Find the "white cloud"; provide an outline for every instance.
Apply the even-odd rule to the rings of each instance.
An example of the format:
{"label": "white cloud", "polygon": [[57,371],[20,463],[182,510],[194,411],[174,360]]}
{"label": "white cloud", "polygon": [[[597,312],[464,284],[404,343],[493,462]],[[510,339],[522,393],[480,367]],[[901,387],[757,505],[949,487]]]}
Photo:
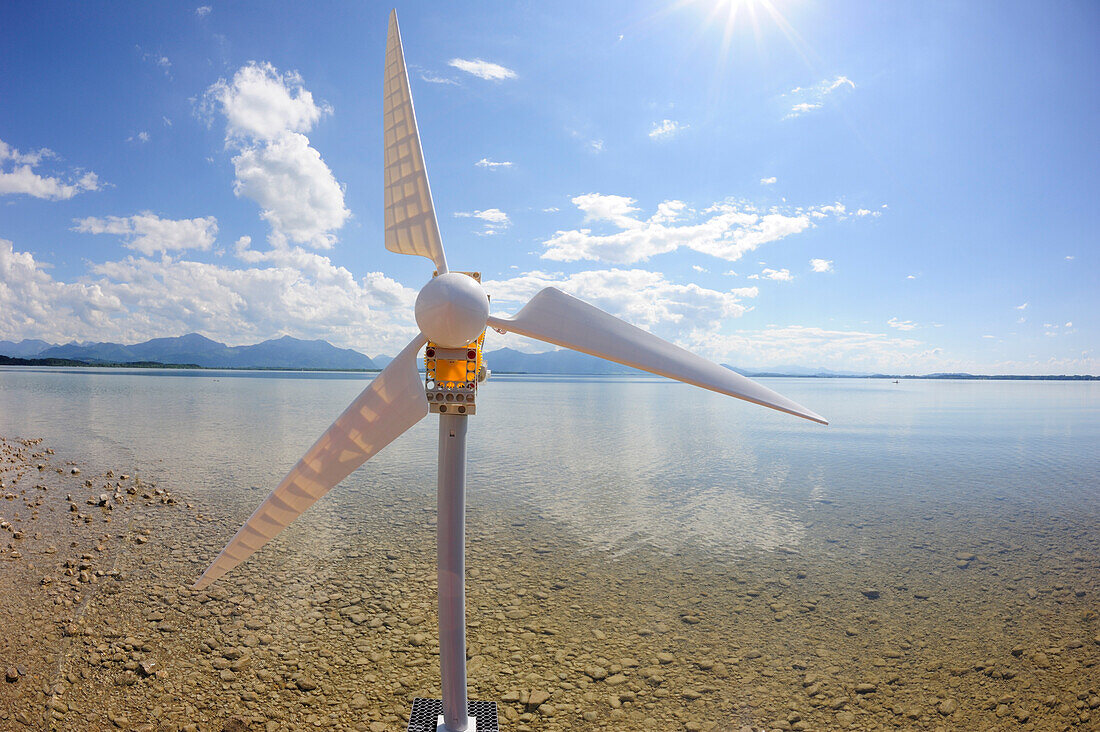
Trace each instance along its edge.
{"label": "white cloud", "polygon": [[601,139],[593,139],[588,142],[588,147],[592,152],[597,153],[602,152],[604,144],[604,141]]}
{"label": "white cloud", "polygon": [[33,170],[45,160],[57,158],[56,154],[49,148],[23,153],[0,140],[0,195],[9,194],[23,194],[42,199],[53,200],[66,200],[82,192],[100,190],[102,185],[95,173],[76,168],[63,177],[38,174]]}
{"label": "white cloud", "polygon": [[907,279],[912,280],[917,279],[919,275],[911,274],[907,276]]}
{"label": "white cloud", "polygon": [[1015,309],[1022,311],[1027,309],[1029,305],[1029,302],[1024,302],[1023,304],[1016,306],[1015,305]]}
{"label": "white cloud", "polygon": [[457,212],[453,215],[460,218],[475,218],[484,222],[484,227],[480,234],[483,235],[493,235],[508,227],[511,223],[509,218],[505,212],[495,208],[483,210],[476,210],[472,212]]}
{"label": "white cloud", "polygon": [[212,7],[208,5],[200,6],[195,9],[195,13],[199,18],[203,18],[209,15],[212,11]]}
{"label": "white cloud", "polygon": [[486,158],[483,158],[474,165],[492,170],[500,168],[509,168],[513,166],[513,163],[509,161],[493,161]]}
{"label": "white cloud", "polygon": [[903,321],[899,320],[895,317],[893,317],[887,321],[888,325],[893,328],[904,331],[909,331],[914,329],[918,326],[914,321]]}
{"label": "white cloud", "polygon": [[785,119],[791,119],[822,108],[829,99],[840,90],[855,90],[855,84],[847,76],[837,76],[831,80],[827,79],[812,87],[796,87],[787,94],[793,97],[794,101]]}
{"label": "white cloud", "polygon": [[134,142],[145,143],[149,141],[150,137],[149,133],[145,131],[141,131],[137,135],[127,138],[127,142]]}
{"label": "white cloud", "polygon": [[113,234],[121,237],[126,247],[149,256],[156,254],[192,249],[209,250],[214,242],[218,229],[216,217],[208,217],[178,220],[164,219],[150,212],[143,212],[129,217],[109,216],[105,218],[88,217],[75,222],[74,231],[95,234]]}
{"label": "white cloud", "polygon": [[743,331],[729,335],[712,333],[702,329],[694,332],[687,339],[692,348],[714,360],[737,365],[763,367],[790,364],[845,370],[892,373],[923,373],[942,363],[942,353],[937,349],[930,349],[917,340],[893,337],[885,334],[859,331],[833,330],[809,326],[792,325],[788,326],[769,326],[761,330]]}
{"label": "white cloud", "polygon": [[201,108],[208,116],[217,110],[226,118],[226,147],[239,153],[232,158],[236,175],[234,193],[256,201],[261,207],[261,215],[271,226],[270,240],[273,246],[284,247],[288,242],[329,249],[336,240],[335,231],[341,228],[351,214],[345,205],[343,188],[305,134],[323,117],[332,113],[331,106],[316,103],[297,72],[280,73],[269,63],[260,64],[252,62],[240,68],[231,81],[219,80],[205,92]]}
{"label": "white cloud", "polygon": [[160,53],[155,53],[146,51],[139,45],[134,47],[141,53],[142,61],[157,67],[165,74],[165,76],[171,78],[171,73],[172,63],[167,57]]}
{"label": "white cloud", "polygon": [[1072,321],[1068,321],[1070,322],[1066,322],[1064,327],[1067,328],[1072,328],[1073,324]]}
{"label": "white cloud", "polygon": [[304,89],[302,77],[295,70],[280,74],[272,64],[251,62],[237,70],[232,80],[220,79],[204,92],[200,110],[209,116],[215,111],[220,111],[226,118],[227,138],[242,138],[248,140],[270,140],[289,132],[307,133],[324,116],[332,113],[332,108],[324,103],[316,104],[310,91]]}
{"label": "white cloud", "polygon": [[654,123],[652,129],[648,134],[651,139],[658,140],[671,138],[689,126],[669,119],[665,119],[658,123]]}
{"label": "white cloud", "polygon": [[777,182],[777,178],[774,176],[770,177],[760,179],[760,185],[772,185]]}
{"label": "white cloud", "polygon": [[833,271],[833,260],[818,259],[816,258],[809,261],[814,272],[823,273]]}
{"label": "white cloud", "polygon": [[498,64],[478,59],[469,59],[454,58],[448,62],[450,66],[485,80],[497,81],[516,78],[517,74],[513,70]]}
{"label": "white cloud", "polygon": [[169,127],[173,126],[172,125],[172,121],[166,116],[162,116],[162,119],[164,126]]}
{"label": "white cloud", "polygon": [[37,262],[29,252],[15,252],[11,242],[0,239],[0,338],[37,337],[56,343],[77,340],[132,342],[195,331],[231,345],[251,343],[285,334],[301,338],[323,338],[337,345],[362,351],[395,353],[417,332],[411,314],[417,292],[377,272],[357,279],[347,270],[333,265],[329,258],[297,248],[252,253],[245,236],[236,244],[253,266],[235,268],[183,259],[132,257],[91,266],[89,274],[73,284],[52,279],[46,264]]}
{"label": "white cloud", "polygon": [[448,78],[439,76],[430,72],[422,72],[419,77],[425,82],[437,84],[456,85],[456,86],[460,85],[458,81]]}
{"label": "white cloud", "polygon": [[777,281],[791,281],[793,278],[788,269],[783,269],[777,270],[769,268],[764,268],[761,273],[749,275],[747,279],[765,279]]}
{"label": "white cloud", "polygon": [[692,269],[697,272],[704,273],[708,272],[707,268],[703,267],[699,265],[692,265]]}
{"label": "white cloud", "polygon": [[839,204],[783,212],[775,208],[762,213],[750,205],[729,201],[713,204],[699,213],[677,201],[665,201],[649,219],[640,219],[634,199],[623,196],[592,193],[573,197],[572,202],[585,214],[584,221],[610,225],[620,231],[599,235],[589,228],[557,232],[544,243],[542,258],[559,261],[596,260],[617,263],[634,263],[684,247],[733,262],[763,244],[801,232],[812,226],[811,218],[818,219],[841,216],[845,209]]}
{"label": "white cloud", "polygon": [[261,216],[272,226],[274,243],[278,244],[283,239],[320,248],[330,248],[335,241],[334,231],[342,226],[351,213],[345,207],[343,190],[315,148],[311,147],[305,135],[289,132],[262,145],[246,147],[233,160],[236,176],[235,195],[247,197],[257,202],[262,210]]}
{"label": "white cloud", "polygon": [[1066,261],[1073,261],[1075,258],[1075,256],[1073,255],[1069,255],[1065,256],[1065,258]]}

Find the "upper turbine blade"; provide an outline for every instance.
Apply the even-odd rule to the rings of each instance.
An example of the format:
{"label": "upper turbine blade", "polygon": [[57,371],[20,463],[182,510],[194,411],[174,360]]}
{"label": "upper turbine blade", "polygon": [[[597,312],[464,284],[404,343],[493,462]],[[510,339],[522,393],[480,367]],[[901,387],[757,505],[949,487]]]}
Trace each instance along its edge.
{"label": "upper turbine blade", "polygon": [[591,305],[551,287],[542,290],[510,320],[490,316],[487,324],[493,327],[569,348],[735,397],[827,425],[824,418],[775,392],[729,369],[714,363],[621,320]]}
{"label": "upper turbine blade", "polygon": [[419,334],[368,386],[317,441],[252,515],[195,584],[194,589],[204,588],[245,560],[278,534],[317,500],[367,460],[423,418],[429,412],[423,381],[416,367],[417,353],[427,340]]}
{"label": "upper turbine blade", "polygon": [[395,9],[390,16],[386,53],[384,87],[385,247],[393,252],[424,256],[433,260],[440,275],[448,270],[426,172],[413,106]]}

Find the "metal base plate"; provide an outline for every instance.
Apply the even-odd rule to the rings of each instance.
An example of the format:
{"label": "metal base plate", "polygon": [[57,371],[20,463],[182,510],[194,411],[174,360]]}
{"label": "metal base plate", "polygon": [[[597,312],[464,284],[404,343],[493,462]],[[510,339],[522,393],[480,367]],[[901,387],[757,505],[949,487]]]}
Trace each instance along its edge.
{"label": "metal base plate", "polygon": [[[436,732],[438,719],[443,712],[442,700],[417,697],[414,701],[408,725],[407,732]],[[499,732],[497,713],[497,704],[493,702],[469,700],[467,714],[471,717],[476,717],[476,732]]]}

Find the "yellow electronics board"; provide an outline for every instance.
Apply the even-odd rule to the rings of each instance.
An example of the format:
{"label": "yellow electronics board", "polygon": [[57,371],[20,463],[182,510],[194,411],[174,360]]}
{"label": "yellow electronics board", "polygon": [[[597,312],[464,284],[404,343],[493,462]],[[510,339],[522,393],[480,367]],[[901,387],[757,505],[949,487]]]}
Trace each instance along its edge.
{"label": "yellow electronics board", "polygon": [[[431,411],[441,413],[474,414],[476,409],[476,391],[483,369],[482,353],[485,334],[484,329],[477,339],[463,348],[443,348],[429,341],[425,349],[426,391]],[[463,272],[479,282],[480,272]]]}

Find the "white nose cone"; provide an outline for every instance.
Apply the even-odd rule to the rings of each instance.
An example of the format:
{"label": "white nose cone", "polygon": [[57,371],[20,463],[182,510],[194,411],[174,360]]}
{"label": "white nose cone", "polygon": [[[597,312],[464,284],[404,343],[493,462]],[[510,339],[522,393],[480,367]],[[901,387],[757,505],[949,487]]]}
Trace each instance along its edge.
{"label": "white nose cone", "polygon": [[488,297],[479,283],[469,276],[456,272],[448,272],[432,279],[421,290],[415,303],[415,319],[422,333],[432,342],[444,348],[462,348],[477,338],[485,328],[489,312]]}

